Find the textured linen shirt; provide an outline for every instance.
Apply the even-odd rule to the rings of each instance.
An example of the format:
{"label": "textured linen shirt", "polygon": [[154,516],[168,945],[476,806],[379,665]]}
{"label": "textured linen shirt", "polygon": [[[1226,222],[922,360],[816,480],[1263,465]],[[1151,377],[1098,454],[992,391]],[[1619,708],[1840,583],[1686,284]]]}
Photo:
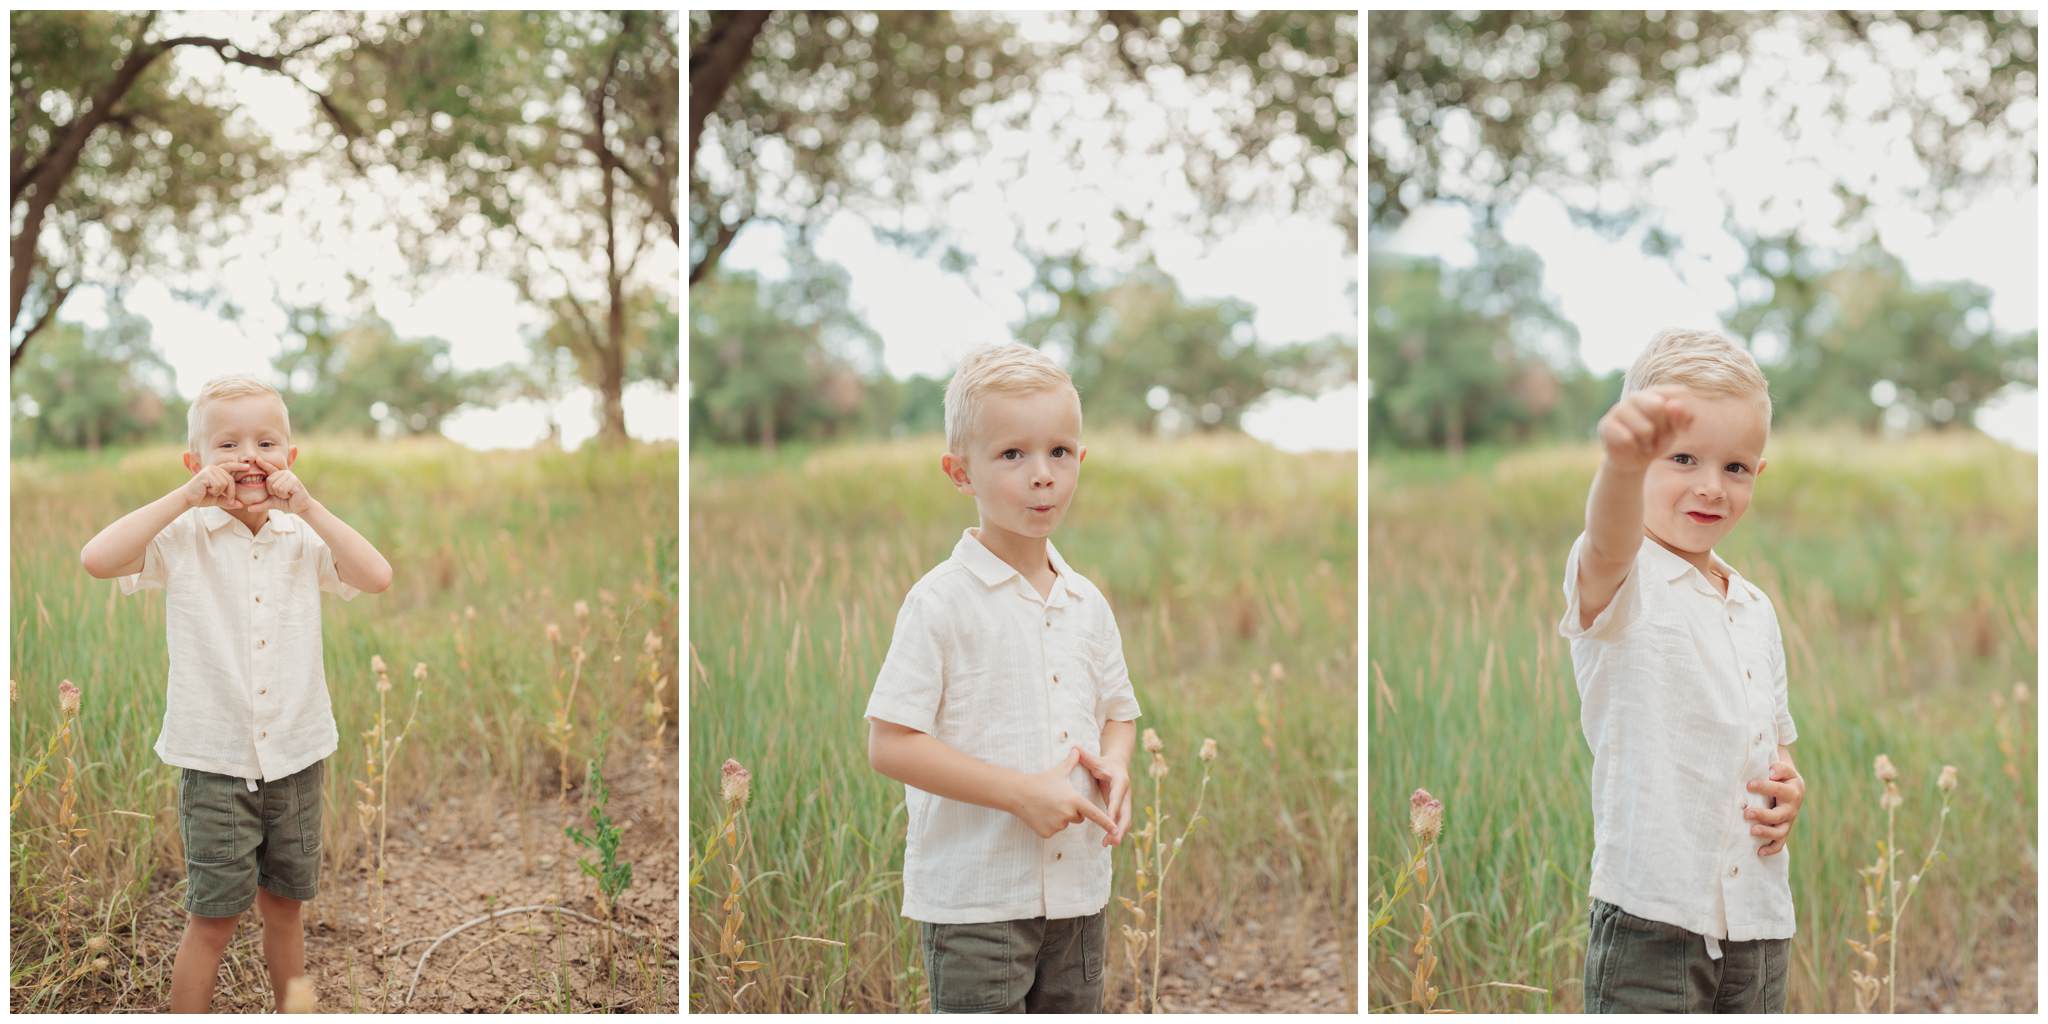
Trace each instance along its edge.
{"label": "textured linen shirt", "polygon": [[1595,838],[1590,894],[1632,914],[1705,935],[1710,952],[1719,954],[1718,942],[1789,938],[1794,934],[1794,909],[1789,886],[1789,849],[1764,857],[1743,810],[1770,806],[1768,797],[1747,791],[1747,782],[1766,777],[1778,745],[1794,743],[1798,735],[1789,710],[1782,634],[1771,601],[1715,555],[1709,558],[1730,577],[1725,597],[1702,571],[1646,536],[1617,594],[1588,627],[1582,628],[1577,572],[1588,539],[1582,534],[1570,550],[1563,579],[1567,607],[1558,632],[1570,641],[1585,737],[1594,757],[1591,786]]}
{"label": "textured linen shirt", "polygon": [[[1140,717],[1114,617],[1101,591],[1070,567],[1048,541],[1048,557],[1058,576],[1044,598],[1019,572],[984,546],[969,529],[949,557],[912,586],[898,615],[891,644],[875,683],[865,716],[924,732],[971,758],[1020,772],[1036,773],[1058,764],[1073,745],[1098,756],[1104,723]],[[940,797],[906,784],[907,830],[902,914],[910,919],[937,924],[983,923],[1039,917],[1058,919],[1090,915],[1106,907],[1110,893],[1112,848],[1102,846],[1102,828],[1085,820],[1044,839],[1010,813]],[[1068,777],[1077,794],[1094,795],[1094,779],[1078,766]]]}
{"label": "textured linen shirt", "polygon": [[330,547],[298,515],[272,509],[258,534],[218,507],[201,507],[183,512],[149,542],[140,572],[118,578],[123,594],[158,588],[165,590],[169,681],[164,723],[155,751],[165,764],[253,780],[275,780],[289,776],[335,752],[338,736],[325,683],[322,651],[320,591],[324,590],[352,600],[360,591],[339,579]]}

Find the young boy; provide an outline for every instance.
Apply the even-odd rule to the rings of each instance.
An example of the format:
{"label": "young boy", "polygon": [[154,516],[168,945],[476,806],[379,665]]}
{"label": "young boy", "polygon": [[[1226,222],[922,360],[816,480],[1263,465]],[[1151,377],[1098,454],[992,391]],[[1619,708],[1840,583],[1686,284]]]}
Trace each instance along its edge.
{"label": "young boy", "polygon": [[1006,344],[972,354],[949,384],[943,403],[947,447],[939,465],[955,489],[974,498],[981,525],[966,530],[950,556],[909,590],[867,709],[871,767],[906,784],[908,816],[902,915],[919,922],[932,1008],[936,1012],[1099,1012],[1113,844],[1119,843],[1132,819],[1128,769],[1139,708],[1128,676],[1116,621],[1101,591],[1067,564],[1048,540],[1075,498],[1084,454],[1080,401],[1068,375],[1034,349]]}
{"label": "young boy", "polygon": [[1806,789],[1791,760],[1797,733],[1789,711],[1783,640],[1771,600],[1712,552],[1746,512],[1762,472],[1771,411],[1767,382],[1749,353],[1713,332],[1673,330],[1658,334],[1628,372],[1622,398],[1599,424],[1604,458],[1589,497],[1586,531],[1572,547],[1565,570],[1566,611],[1558,629],[1571,643],[1584,734],[1593,754],[1592,795],[1594,826],[1591,920],[1584,979],[1585,1008],[1592,1012],[1782,1012],[1794,915],[1785,845]]}
{"label": "young boy", "polygon": [[184,485],[112,523],[85,545],[80,560],[94,578],[118,578],[123,593],[165,588],[169,673],[167,709],[155,753],[180,770],[179,820],[188,873],[188,922],[174,961],[170,1009],[174,1012],[207,1012],[218,967],[241,913],[254,901],[262,918],[264,956],[280,1011],[289,979],[305,974],[301,903],[316,895],[321,837],[322,760],[337,748],[337,736],[323,673],[319,593],[383,592],[391,582],[392,568],[372,545],[315,499],[290,469],[296,460],[284,401],[272,387],[245,376],[209,380],[191,406],[184,466],[193,475]]}

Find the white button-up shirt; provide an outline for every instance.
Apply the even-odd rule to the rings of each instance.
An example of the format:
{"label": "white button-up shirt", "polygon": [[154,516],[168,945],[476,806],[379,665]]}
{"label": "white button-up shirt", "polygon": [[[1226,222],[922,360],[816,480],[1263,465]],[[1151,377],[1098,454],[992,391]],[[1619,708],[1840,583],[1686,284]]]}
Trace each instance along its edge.
{"label": "white button-up shirt", "polygon": [[[1105,722],[1136,720],[1141,713],[1128,675],[1116,621],[1102,592],[1070,567],[1048,541],[1048,557],[1058,576],[1044,598],[1023,575],[980,543],[971,529],[964,532],[952,555],[912,587],[898,615],[891,645],[876,681],[865,716],[927,733],[968,757],[1024,773],[1041,772],[1062,760],[1073,745],[1097,755]],[[937,924],[982,923],[1040,917],[1059,919],[1091,915],[1107,906],[1111,884],[1111,854],[1099,826],[1082,821],[1044,840],[1011,813],[939,797],[906,784],[907,823],[903,916]],[[1068,778],[1077,793],[1094,795],[1093,778],[1079,767]]]}
{"label": "white button-up shirt", "polygon": [[1584,734],[1594,758],[1591,782],[1595,840],[1590,894],[1634,915],[1675,925],[1715,940],[1780,939],[1794,935],[1794,909],[1788,882],[1790,849],[1759,857],[1763,840],[1750,834],[1745,808],[1770,806],[1768,797],[1747,791],[1747,782],[1767,777],[1778,746],[1798,738],[1789,710],[1782,634],[1770,599],[1716,556],[1709,557],[1729,578],[1725,597],[1700,570],[1646,536],[1625,579],[1609,605],[1584,629],[1577,586],[1579,563],[1587,541],[1583,533],[1574,544],[1565,568],[1566,610],[1558,632],[1570,641]]}
{"label": "white button-up shirt", "polygon": [[217,507],[201,507],[183,513],[149,542],[140,572],[118,578],[124,595],[157,588],[165,589],[169,681],[164,723],[155,751],[166,764],[252,780],[288,777],[335,752],[338,736],[323,675],[320,591],[325,590],[350,600],[360,592],[339,578],[329,546],[295,514],[272,509],[261,531],[253,535],[243,523]]}

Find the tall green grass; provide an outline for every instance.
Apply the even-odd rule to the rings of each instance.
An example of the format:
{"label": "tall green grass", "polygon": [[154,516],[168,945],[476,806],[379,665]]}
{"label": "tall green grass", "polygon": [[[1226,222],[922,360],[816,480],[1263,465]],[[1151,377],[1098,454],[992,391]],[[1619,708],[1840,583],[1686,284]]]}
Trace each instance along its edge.
{"label": "tall green grass", "polygon": [[[864,710],[903,596],[977,521],[972,503],[948,486],[937,469],[942,440],[926,438],[891,444],[851,444],[777,456],[717,451],[691,453],[690,793],[693,884],[690,896],[693,1007],[710,1004],[728,852],[705,858],[723,817],[717,783],[721,761],[737,758],[754,776],[742,845],[746,955],[763,963],[742,1005],[758,1011],[915,1011],[926,997],[914,925],[900,917],[904,788],[867,767]],[[1165,781],[1169,811],[1185,815],[1200,775],[1194,757],[1204,736],[1221,746],[1203,817],[1174,873],[1170,916],[1209,940],[1236,941],[1242,919],[1258,919],[1283,958],[1311,939],[1310,921],[1330,922],[1347,939],[1356,933],[1356,459],[1349,455],[1284,456],[1242,438],[1166,442],[1122,436],[1092,437],[1079,493],[1054,543],[1113,603],[1143,716],[1139,726],[1159,731],[1175,769]],[[1250,676],[1271,679],[1275,663],[1285,678],[1271,686],[1273,751],[1266,749]],[[1121,982],[1123,910],[1112,901],[1110,1007]],[[1117,893],[1134,896],[1129,842],[1116,851]],[[1141,799],[1151,790],[1142,753],[1133,762]]]}
{"label": "tall green grass", "polygon": [[[524,807],[555,792],[556,763],[544,732],[556,709],[545,623],[560,622],[566,646],[579,636],[573,603],[588,601],[588,659],[573,714],[574,778],[605,743],[638,748],[655,733],[642,712],[649,692],[642,640],[650,629],[663,639],[660,669],[672,683],[662,699],[675,718],[678,452],[673,445],[576,454],[474,453],[441,441],[367,445],[301,437],[298,473],[316,497],[378,547],[394,567],[394,586],[383,594],[323,599],[324,666],[341,744],[327,764],[323,894],[308,909],[314,922],[360,896],[364,852],[354,809],[377,698],[369,659],[381,654],[395,675],[393,703],[410,702],[414,663],[430,668],[417,722],[389,782],[394,814],[418,807],[449,827],[447,798],[463,796],[466,814],[484,820],[520,813],[506,834],[560,836],[558,823],[526,819]],[[24,797],[11,822],[14,1009],[111,1009],[115,998],[152,999],[168,981],[122,950],[144,913],[183,913],[160,894],[185,874],[177,838],[176,775],[152,753],[164,712],[167,669],[162,590],[121,597],[116,582],[91,579],[79,564],[79,550],[100,528],[189,478],[172,446],[58,461],[16,459],[12,468],[12,679],[20,690],[11,715],[12,787]],[[47,775],[22,791],[24,774],[61,724],[57,693],[61,679],[75,680],[85,695],[77,725],[80,823],[91,831],[70,870],[56,831],[56,780]],[[77,973],[80,945],[93,934],[113,936],[112,971]],[[656,1003],[676,1006],[676,978],[655,953]]]}
{"label": "tall green grass", "polygon": [[[1718,552],[1774,600],[1786,639],[1791,708],[1802,736],[1794,749],[1809,795],[1789,841],[1797,922],[1788,1006],[1795,1011],[1852,1010],[1848,938],[1864,936],[1858,867],[1870,863],[1885,827],[1871,761],[1886,752],[1901,770],[1900,863],[1914,862],[1934,830],[1939,768],[1957,764],[1962,781],[1942,847],[1950,857],[1925,879],[1899,958],[1902,1007],[1920,979],[1938,971],[1969,985],[1986,961],[2033,971],[2036,795],[2034,706],[2013,706],[2013,685],[2037,678],[2036,459],[1972,434],[1883,443],[1853,435],[1775,436],[1749,512]],[[1562,572],[1600,456],[1589,445],[1506,453],[1475,466],[1413,458],[1372,465],[1369,485],[1368,900],[1377,908],[1406,858],[1408,793],[1421,786],[1445,802],[1443,902],[1437,906],[1440,1004],[1471,1010],[1579,1010],[1592,846],[1589,767],[1568,645],[1554,631],[1563,611]],[[1417,919],[1410,907],[1368,949],[1372,1009],[1405,1009]],[[1479,986],[1495,980],[1546,987],[1550,996]],[[1999,702],[2013,737],[2010,757],[1999,748]]]}

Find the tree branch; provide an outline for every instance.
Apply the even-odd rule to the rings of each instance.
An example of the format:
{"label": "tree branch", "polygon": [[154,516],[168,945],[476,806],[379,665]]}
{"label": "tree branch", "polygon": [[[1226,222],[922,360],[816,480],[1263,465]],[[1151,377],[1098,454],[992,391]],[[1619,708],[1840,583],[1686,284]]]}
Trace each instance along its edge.
{"label": "tree branch", "polygon": [[25,352],[28,342],[50,322],[77,283],[75,278],[57,291],[36,320],[16,343],[11,346],[10,370],[19,362]]}
{"label": "tree branch", "polygon": [[688,282],[692,287],[715,267],[719,259],[732,242],[741,228],[747,223],[748,218],[744,217],[731,224],[720,223],[717,236],[708,247],[703,258],[692,265]]}
{"label": "tree branch", "polygon": [[749,58],[753,44],[771,12],[762,11],[714,12],[709,32],[692,49],[690,60],[689,165],[692,170],[699,139],[706,119],[717,106]]}

